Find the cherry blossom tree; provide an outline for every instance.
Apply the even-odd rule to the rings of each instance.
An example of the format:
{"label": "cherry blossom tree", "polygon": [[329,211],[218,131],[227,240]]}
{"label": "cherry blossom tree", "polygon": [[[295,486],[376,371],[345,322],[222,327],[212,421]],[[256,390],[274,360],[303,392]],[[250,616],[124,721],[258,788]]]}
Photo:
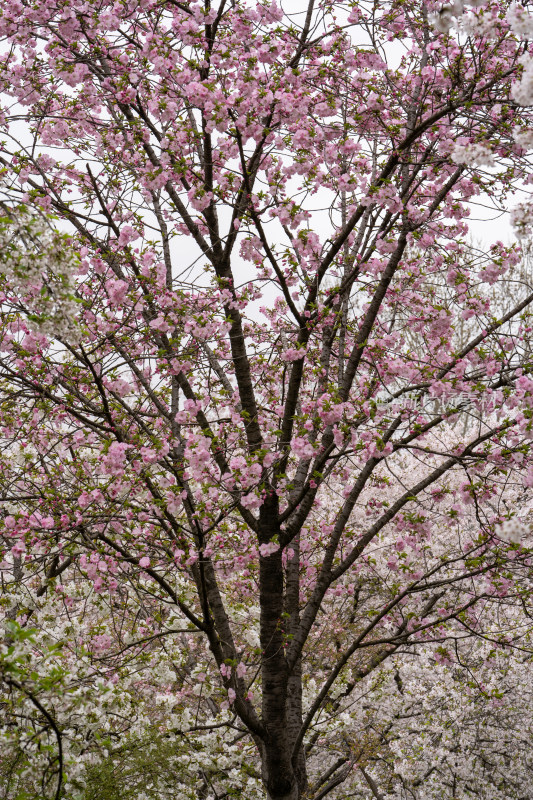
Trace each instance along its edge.
{"label": "cherry blossom tree", "polygon": [[[42,4],[21,0],[3,8],[0,16],[4,222],[9,253],[1,278],[0,405],[3,569],[12,587],[5,673],[11,691],[26,694],[26,704],[51,687],[49,679],[19,675],[17,626],[40,628],[44,676],[51,636],[67,644],[65,686],[74,686],[82,649],[114,687],[129,670],[130,658],[154,660],[169,643],[173,669],[160,679],[165,711],[152,717],[157,730],[178,730],[191,744],[203,729],[215,742],[218,728],[235,733],[232,752],[260,765],[240,793],[277,800],[334,796],[355,773],[373,796],[381,796],[367,765],[374,746],[355,733],[358,689],[407,648],[420,648],[446,663],[458,637],[490,637],[503,647],[512,645],[500,608],[518,584],[529,592],[529,531],[514,512],[528,503],[532,480],[531,291],[501,315],[488,290],[520,263],[520,248],[493,241],[482,259],[469,259],[467,219],[476,201],[508,208],[514,191],[528,186],[531,115],[523,89],[528,75],[527,10],[499,2],[446,8],[434,3],[310,3],[299,10],[273,3],[75,0]],[[234,780],[216,760],[199,766],[191,796],[215,796],[217,780]],[[79,734],[66,720],[79,713],[66,703],[44,728],[62,742]],[[46,632],[42,607],[53,600],[63,608],[66,634]],[[42,229],[52,214],[65,236],[54,258]],[[453,330],[461,319],[473,327],[470,339],[456,347]],[[61,797],[64,770],[54,754],[49,765]],[[462,438],[449,425],[459,414],[470,421]],[[179,689],[179,671],[195,678],[192,689]],[[118,738],[127,730],[116,719],[106,724]],[[186,719],[176,722],[172,708],[180,703]],[[515,212],[516,225],[527,225],[527,213]]]}
{"label": "cherry blossom tree", "polygon": [[419,648],[409,656],[394,657],[379,678],[360,695],[361,721],[373,735],[374,747],[362,769],[354,771],[344,786],[344,796],[372,797],[372,787],[380,796],[397,800],[431,798],[514,798],[527,797],[531,786],[531,729],[529,723],[530,693],[530,655],[498,652],[489,641],[484,643],[479,640],[458,646],[454,659],[447,664],[436,663],[433,652]]}

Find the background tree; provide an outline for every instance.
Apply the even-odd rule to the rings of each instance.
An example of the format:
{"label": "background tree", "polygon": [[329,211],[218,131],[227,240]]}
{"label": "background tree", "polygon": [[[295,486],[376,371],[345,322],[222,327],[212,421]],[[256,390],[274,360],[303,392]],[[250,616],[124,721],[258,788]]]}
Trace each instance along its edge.
{"label": "background tree", "polygon": [[[3,529],[8,574],[18,557],[24,570],[16,589],[18,623],[39,619],[34,596],[60,591],[67,610],[107,602],[108,620],[127,619],[95,647],[105,649],[110,680],[128,665],[130,643],[122,639],[128,627],[142,638],[176,639],[181,650],[194,652],[202,668],[196,684],[225,694],[214,708],[225,717],[206,726],[237,726],[236,747],[255,747],[262,768],[249,792],[261,784],[271,800],[331,795],[370,755],[349,735],[337,760],[328,757],[356,687],[405,646],[442,647],[464,633],[507,641],[496,608],[514,583],[529,584],[528,532],[503,503],[531,485],[530,293],[501,317],[484,289],[519,262],[519,249],[494,243],[481,266],[465,257],[469,202],[482,192],[504,201],[530,173],[523,134],[532,115],[515,101],[529,47],[511,29],[505,2],[470,9],[449,33],[450,13],[428,3],[310,3],[300,15],[268,3],[87,3],[14,3],[2,10],[3,163],[6,205],[16,217],[19,201],[57,215],[76,254],[67,283],[78,299],[75,324],[52,329],[50,313],[35,313],[35,297],[48,298],[57,278],[52,262],[32,276],[6,269],[2,285],[1,393]],[[475,320],[475,334],[463,347],[454,346],[453,329],[458,319]],[[447,425],[457,413],[469,414],[472,424],[461,441]],[[205,769],[198,793],[214,791]],[[69,630],[70,662],[75,663],[75,633]],[[415,330],[426,351],[408,337]]]}

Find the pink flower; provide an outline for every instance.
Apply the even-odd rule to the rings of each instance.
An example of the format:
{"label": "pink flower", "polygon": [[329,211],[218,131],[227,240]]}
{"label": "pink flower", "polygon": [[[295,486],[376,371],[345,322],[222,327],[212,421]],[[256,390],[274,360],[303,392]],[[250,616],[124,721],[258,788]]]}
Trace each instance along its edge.
{"label": "pink flower", "polygon": [[261,557],[267,557],[274,553],[278,551],[280,546],[274,542],[270,542],[268,543],[259,545],[259,550]]}
{"label": "pink flower", "polygon": [[16,557],[20,557],[25,551],[26,550],[26,546],[24,541],[20,540],[15,544],[11,550],[12,554]]}
{"label": "pink flower", "polygon": [[295,361],[301,359],[305,357],[305,351],[301,349],[293,348],[288,348],[281,356],[281,360],[289,362]]}
{"label": "pink flower", "polygon": [[85,508],[89,505],[91,500],[87,492],[83,492],[79,497],[78,500],[78,504],[81,508]]}
{"label": "pink flower", "polygon": [[119,237],[118,242],[119,246],[124,246],[135,240],[141,235],[130,226],[127,225],[122,227]]}
{"label": "pink flower", "polygon": [[170,326],[160,314],[156,319],[152,320],[149,324],[151,328],[159,331],[165,333],[170,330]]}
{"label": "pink flower", "polygon": [[111,279],[106,282],[105,287],[111,304],[116,305],[120,305],[123,301],[128,290],[128,284],[122,280]]}
{"label": "pink flower", "polygon": [[149,557],[145,556],[139,560],[139,565],[144,568],[145,568],[149,567],[150,563],[150,561]]}
{"label": "pink flower", "polygon": [[202,189],[193,188],[188,191],[188,197],[192,205],[195,210],[200,211],[204,210],[210,203],[213,198],[213,192],[206,192]]}
{"label": "pink flower", "polygon": [[101,470],[103,474],[112,475],[121,475],[124,473],[125,461],[127,451],[132,446],[121,442],[113,442],[109,448],[108,452],[102,462]]}
{"label": "pink flower", "polygon": [[150,448],[146,447],[141,447],[140,454],[144,462],[149,464],[153,463],[157,460],[158,456],[157,452]]}

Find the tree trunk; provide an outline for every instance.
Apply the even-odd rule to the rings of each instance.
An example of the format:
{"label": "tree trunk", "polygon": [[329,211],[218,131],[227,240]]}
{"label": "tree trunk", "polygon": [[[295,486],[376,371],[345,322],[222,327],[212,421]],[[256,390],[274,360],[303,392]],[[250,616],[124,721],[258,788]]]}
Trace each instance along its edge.
{"label": "tree trunk", "polygon": [[[297,774],[292,758],[294,732],[297,728],[295,716],[299,714],[301,721],[301,703],[297,702],[301,694],[301,675],[297,672],[290,676],[285,655],[286,626],[284,626],[284,575],[281,548],[267,556],[260,556],[260,604],[261,612],[260,633],[262,653],[262,716],[266,733],[262,752],[263,778],[269,800],[298,800],[301,795]],[[264,503],[261,510],[261,543],[273,542],[280,532],[276,522],[277,514],[277,495]]]}

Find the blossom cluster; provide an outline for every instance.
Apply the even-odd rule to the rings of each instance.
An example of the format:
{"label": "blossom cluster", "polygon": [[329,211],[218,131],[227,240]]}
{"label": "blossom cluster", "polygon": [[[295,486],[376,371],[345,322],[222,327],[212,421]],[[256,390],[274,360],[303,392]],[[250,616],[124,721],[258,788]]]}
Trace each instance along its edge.
{"label": "blossom cluster", "polygon": [[[79,270],[80,263],[67,237],[61,235],[44,216],[30,213],[24,208],[14,210],[0,221],[0,246],[2,253],[0,264],[0,274],[4,276],[7,282],[3,287],[3,299],[13,300],[24,310],[28,326],[39,334],[46,336],[57,336],[68,341],[77,341],[79,337],[78,321],[79,308],[75,298],[76,284],[75,277]],[[28,336],[25,343],[31,349],[33,345],[33,338]]]}

